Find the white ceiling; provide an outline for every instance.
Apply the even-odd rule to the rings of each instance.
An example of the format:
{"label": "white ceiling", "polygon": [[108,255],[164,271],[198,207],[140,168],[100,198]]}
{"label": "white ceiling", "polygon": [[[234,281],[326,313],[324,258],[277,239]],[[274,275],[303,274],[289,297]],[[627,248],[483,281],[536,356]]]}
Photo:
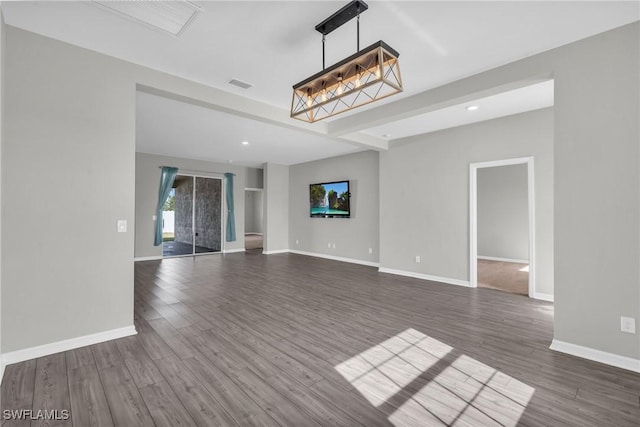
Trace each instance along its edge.
{"label": "white ceiling", "polygon": [[[348,143],[327,137],[281,127],[234,115],[137,91],[136,144],[136,150],[140,152],[220,162],[232,162],[243,166],[260,167],[266,162],[288,165],[355,152],[364,149]],[[242,145],[242,141],[247,141],[250,145]]]}
{"label": "white ceiling", "polygon": [[[286,118],[291,99],[291,86],[321,69],[321,35],[314,30],[315,25],[344,5],[345,1],[257,1],[195,1],[203,10],[178,38],[125,18],[89,2],[57,1],[35,2],[2,2],[3,16],[8,24],[192,80],[278,107]],[[382,107],[386,104],[449,82],[611,29],[640,19],[638,2],[592,1],[499,1],[495,2],[369,1],[369,9],[361,16],[361,46],[382,39],[399,52],[405,92],[357,110]],[[143,115],[159,114],[167,119],[138,129],[138,150],[178,156],[234,161],[249,164],[270,161],[288,164],[336,155],[355,149],[348,141],[328,140],[311,125],[309,133],[264,124],[190,106],[144,94],[139,97],[138,114]],[[370,135],[391,134],[391,139],[469,123],[470,114],[462,108],[450,107],[444,110],[363,131]],[[487,118],[539,108],[541,100],[549,97],[549,87],[543,85],[514,93],[506,93],[491,100],[492,107],[480,108],[474,116]],[[327,65],[337,61],[355,52],[355,22],[350,22],[327,36]],[[207,120],[193,120],[188,130],[173,118],[184,116],[187,110],[196,115],[208,115]],[[163,136],[175,134],[177,128],[189,133],[196,141],[178,143]],[[255,87],[245,90],[226,84],[232,77],[252,83]],[[245,138],[253,138],[251,149],[238,152],[234,142]],[[238,133],[251,128],[262,129],[251,136]],[[170,128],[161,133],[155,130],[158,126]],[[239,129],[228,130],[232,123]]]}

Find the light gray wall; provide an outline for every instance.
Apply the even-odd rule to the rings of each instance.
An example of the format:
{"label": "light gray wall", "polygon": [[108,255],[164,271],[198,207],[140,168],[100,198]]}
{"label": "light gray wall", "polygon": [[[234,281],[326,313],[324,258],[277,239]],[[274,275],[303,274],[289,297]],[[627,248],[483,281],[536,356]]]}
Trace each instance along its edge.
{"label": "light gray wall", "polygon": [[[140,252],[146,256],[158,256],[162,253],[152,245],[153,209],[147,210],[140,228],[134,221],[136,207],[135,122],[135,92],[137,85],[173,94],[183,100],[193,100],[204,106],[214,106],[220,102],[254,112],[274,115],[273,107],[219,90],[8,26],[5,35],[5,69],[4,114],[5,138],[3,142],[2,195],[2,351],[7,352],[133,325],[133,280],[134,230],[150,240],[140,240]],[[244,169],[227,166],[224,170],[236,172],[235,198],[238,218],[243,218]],[[159,178],[157,170],[144,177],[156,197]],[[117,219],[128,219],[128,233],[116,233]],[[241,240],[224,245],[227,249],[244,248]],[[71,210],[50,210],[51,206],[74,206]],[[243,221],[238,221],[238,233],[243,234]],[[29,301],[30,310],[24,310],[24,301]]]}
{"label": "light gray wall", "polygon": [[516,260],[529,260],[528,187],[527,164],[514,165],[484,168],[477,169],[477,238],[478,256],[495,257]]}
{"label": "light gray wall", "polygon": [[[633,335],[620,333],[620,315],[640,318],[640,172],[639,125],[640,23],[635,23],[472,76],[412,97],[402,108],[427,108],[443,100],[463,98],[469,93],[481,93],[496,87],[510,87],[519,82],[537,81],[541,78],[553,76],[555,81],[554,132],[554,219],[555,295],[554,336],[558,340],[640,360],[640,334]],[[431,265],[430,271],[467,280],[462,260],[454,257],[440,266]],[[418,267],[404,260],[412,254],[404,249],[400,240],[398,257],[390,254],[393,265],[412,270]],[[401,167],[394,162],[393,148],[388,152],[392,158],[381,161],[381,176],[388,177]],[[394,227],[388,211],[381,214],[381,235],[392,236]],[[466,228],[449,230],[455,241],[465,239]],[[442,250],[455,254],[460,249],[443,242]],[[388,118],[395,115],[392,106],[384,112]],[[383,242],[381,257],[383,261],[385,246]],[[540,256],[549,254],[535,253],[540,263]],[[387,162],[396,169],[386,169]],[[443,171],[445,180],[449,179],[447,171]]]}
{"label": "light gray wall", "polygon": [[245,170],[245,180],[246,188],[263,188],[263,177],[264,171],[260,168],[250,168],[248,166]]}
{"label": "light gray wall", "polygon": [[[382,267],[465,281],[469,281],[469,163],[533,156],[535,165],[537,291],[549,294],[554,293],[553,243],[553,109],[545,109],[441,131],[396,142],[389,151],[380,153],[380,263]],[[414,263],[415,255],[421,256],[421,263]]]}
{"label": "light gray wall", "polygon": [[263,232],[263,191],[255,191],[245,190],[245,232],[259,233]]}
{"label": "light gray wall", "polygon": [[[136,192],[135,203],[136,226],[135,233],[135,258],[162,257],[162,246],[154,246],[154,222],[153,218],[157,204],[158,192],[161,171],[159,166],[169,166],[178,167],[180,173],[197,172],[205,176],[220,177],[226,172],[235,173],[234,182],[234,200],[236,231],[237,238],[235,242],[226,242],[223,236],[223,250],[244,249],[244,208],[245,168],[241,166],[188,159],[177,158],[143,153],[135,153],[135,188]],[[226,202],[223,197],[223,223],[225,227],[227,219],[226,210]]]}
{"label": "light gray wall", "polygon": [[267,253],[277,251],[281,251],[289,249],[288,245],[289,241],[289,166],[267,163],[264,168],[264,190],[263,194],[264,202],[264,207],[263,212],[265,227],[264,225],[263,251]]}
{"label": "light gray wall", "polygon": [[[4,59],[5,51],[5,25],[1,8],[0,10],[0,200],[2,200],[2,156],[4,136],[4,105],[4,67],[5,63]],[[4,370],[4,364],[2,361],[1,353],[2,345],[2,262],[1,243],[0,245],[0,384],[2,381]],[[2,240],[2,222],[0,219],[0,243]]]}
{"label": "light gray wall", "polygon": [[[7,26],[5,53],[5,138],[3,142],[2,241],[2,351],[7,352],[133,325],[134,161],[135,131],[134,84],[113,59]],[[116,224],[118,219],[128,220],[128,233],[117,233]]]}
{"label": "light gray wall", "polygon": [[560,340],[622,355],[640,359],[640,336],[620,333],[620,315],[640,319],[640,149],[640,31],[637,23],[567,46],[554,68],[556,83],[555,173],[556,275],[557,290],[554,329],[555,337]]}
{"label": "light gray wall", "polygon": [[[378,152],[368,151],[290,166],[289,247],[294,250],[316,253],[371,262],[378,262],[379,250],[379,163]],[[351,218],[310,218],[309,207],[309,184],[337,181],[349,179],[351,196]],[[369,255],[369,247],[373,251]]]}

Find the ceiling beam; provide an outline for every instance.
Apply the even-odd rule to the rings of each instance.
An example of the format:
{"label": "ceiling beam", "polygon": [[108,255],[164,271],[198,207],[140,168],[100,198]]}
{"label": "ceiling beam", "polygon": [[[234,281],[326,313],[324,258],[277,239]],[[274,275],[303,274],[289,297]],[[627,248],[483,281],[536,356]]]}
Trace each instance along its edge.
{"label": "ceiling beam", "polygon": [[388,150],[389,144],[387,140],[380,138],[361,132],[356,132],[354,133],[340,136],[341,140],[349,141],[351,143],[362,147],[369,148],[373,150],[382,151]]}
{"label": "ceiling beam", "polygon": [[552,78],[552,73],[544,73],[533,76],[520,77],[516,80],[498,82],[494,79],[483,79],[478,75],[429,90],[371,109],[360,112],[341,119],[337,119],[328,123],[328,136],[340,137],[378,126],[456,105],[542,82]]}
{"label": "ceiling beam", "polygon": [[[210,87],[203,91],[201,85],[199,89],[189,87],[179,93],[168,91],[144,84],[137,84],[136,89],[142,92],[186,103],[251,119],[310,134],[323,136],[342,143],[347,143],[364,148],[378,151],[388,149],[388,144],[386,140],[365,134],[355,132],[348,134],[337,136],[328,135],[328,122],[323,122],[310,124],[289,118],[288,111],[257,101]],[[178,87],[171,84],[172,90]]]}

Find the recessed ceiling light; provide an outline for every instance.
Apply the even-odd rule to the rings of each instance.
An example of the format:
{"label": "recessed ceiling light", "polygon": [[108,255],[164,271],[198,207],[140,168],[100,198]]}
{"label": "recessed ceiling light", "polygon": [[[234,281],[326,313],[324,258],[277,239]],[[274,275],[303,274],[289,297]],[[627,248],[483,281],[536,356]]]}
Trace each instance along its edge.
{"label": "recessed ceiling light", "polygon": [[246,145],[245,146],[249,145],[249,142],[247,141],[242,141],[242,145]]}
{"label": "recessed ceiling light", "polygon": [[471,105],[466,107],[466,109],[469,111],[474,111],[479,109],[479,106],[475,105]]}

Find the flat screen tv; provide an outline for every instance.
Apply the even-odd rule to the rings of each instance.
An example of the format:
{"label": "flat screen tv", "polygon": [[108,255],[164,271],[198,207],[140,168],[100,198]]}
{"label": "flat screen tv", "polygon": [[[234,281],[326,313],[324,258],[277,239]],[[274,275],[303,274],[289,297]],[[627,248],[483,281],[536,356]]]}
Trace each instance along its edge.
{"label": "flat screen tv", "polygon": [[310,217],[331,218],[350,218],[350,200],[349,181],[339,181],[335,182],[312,184],[310,186]]}

